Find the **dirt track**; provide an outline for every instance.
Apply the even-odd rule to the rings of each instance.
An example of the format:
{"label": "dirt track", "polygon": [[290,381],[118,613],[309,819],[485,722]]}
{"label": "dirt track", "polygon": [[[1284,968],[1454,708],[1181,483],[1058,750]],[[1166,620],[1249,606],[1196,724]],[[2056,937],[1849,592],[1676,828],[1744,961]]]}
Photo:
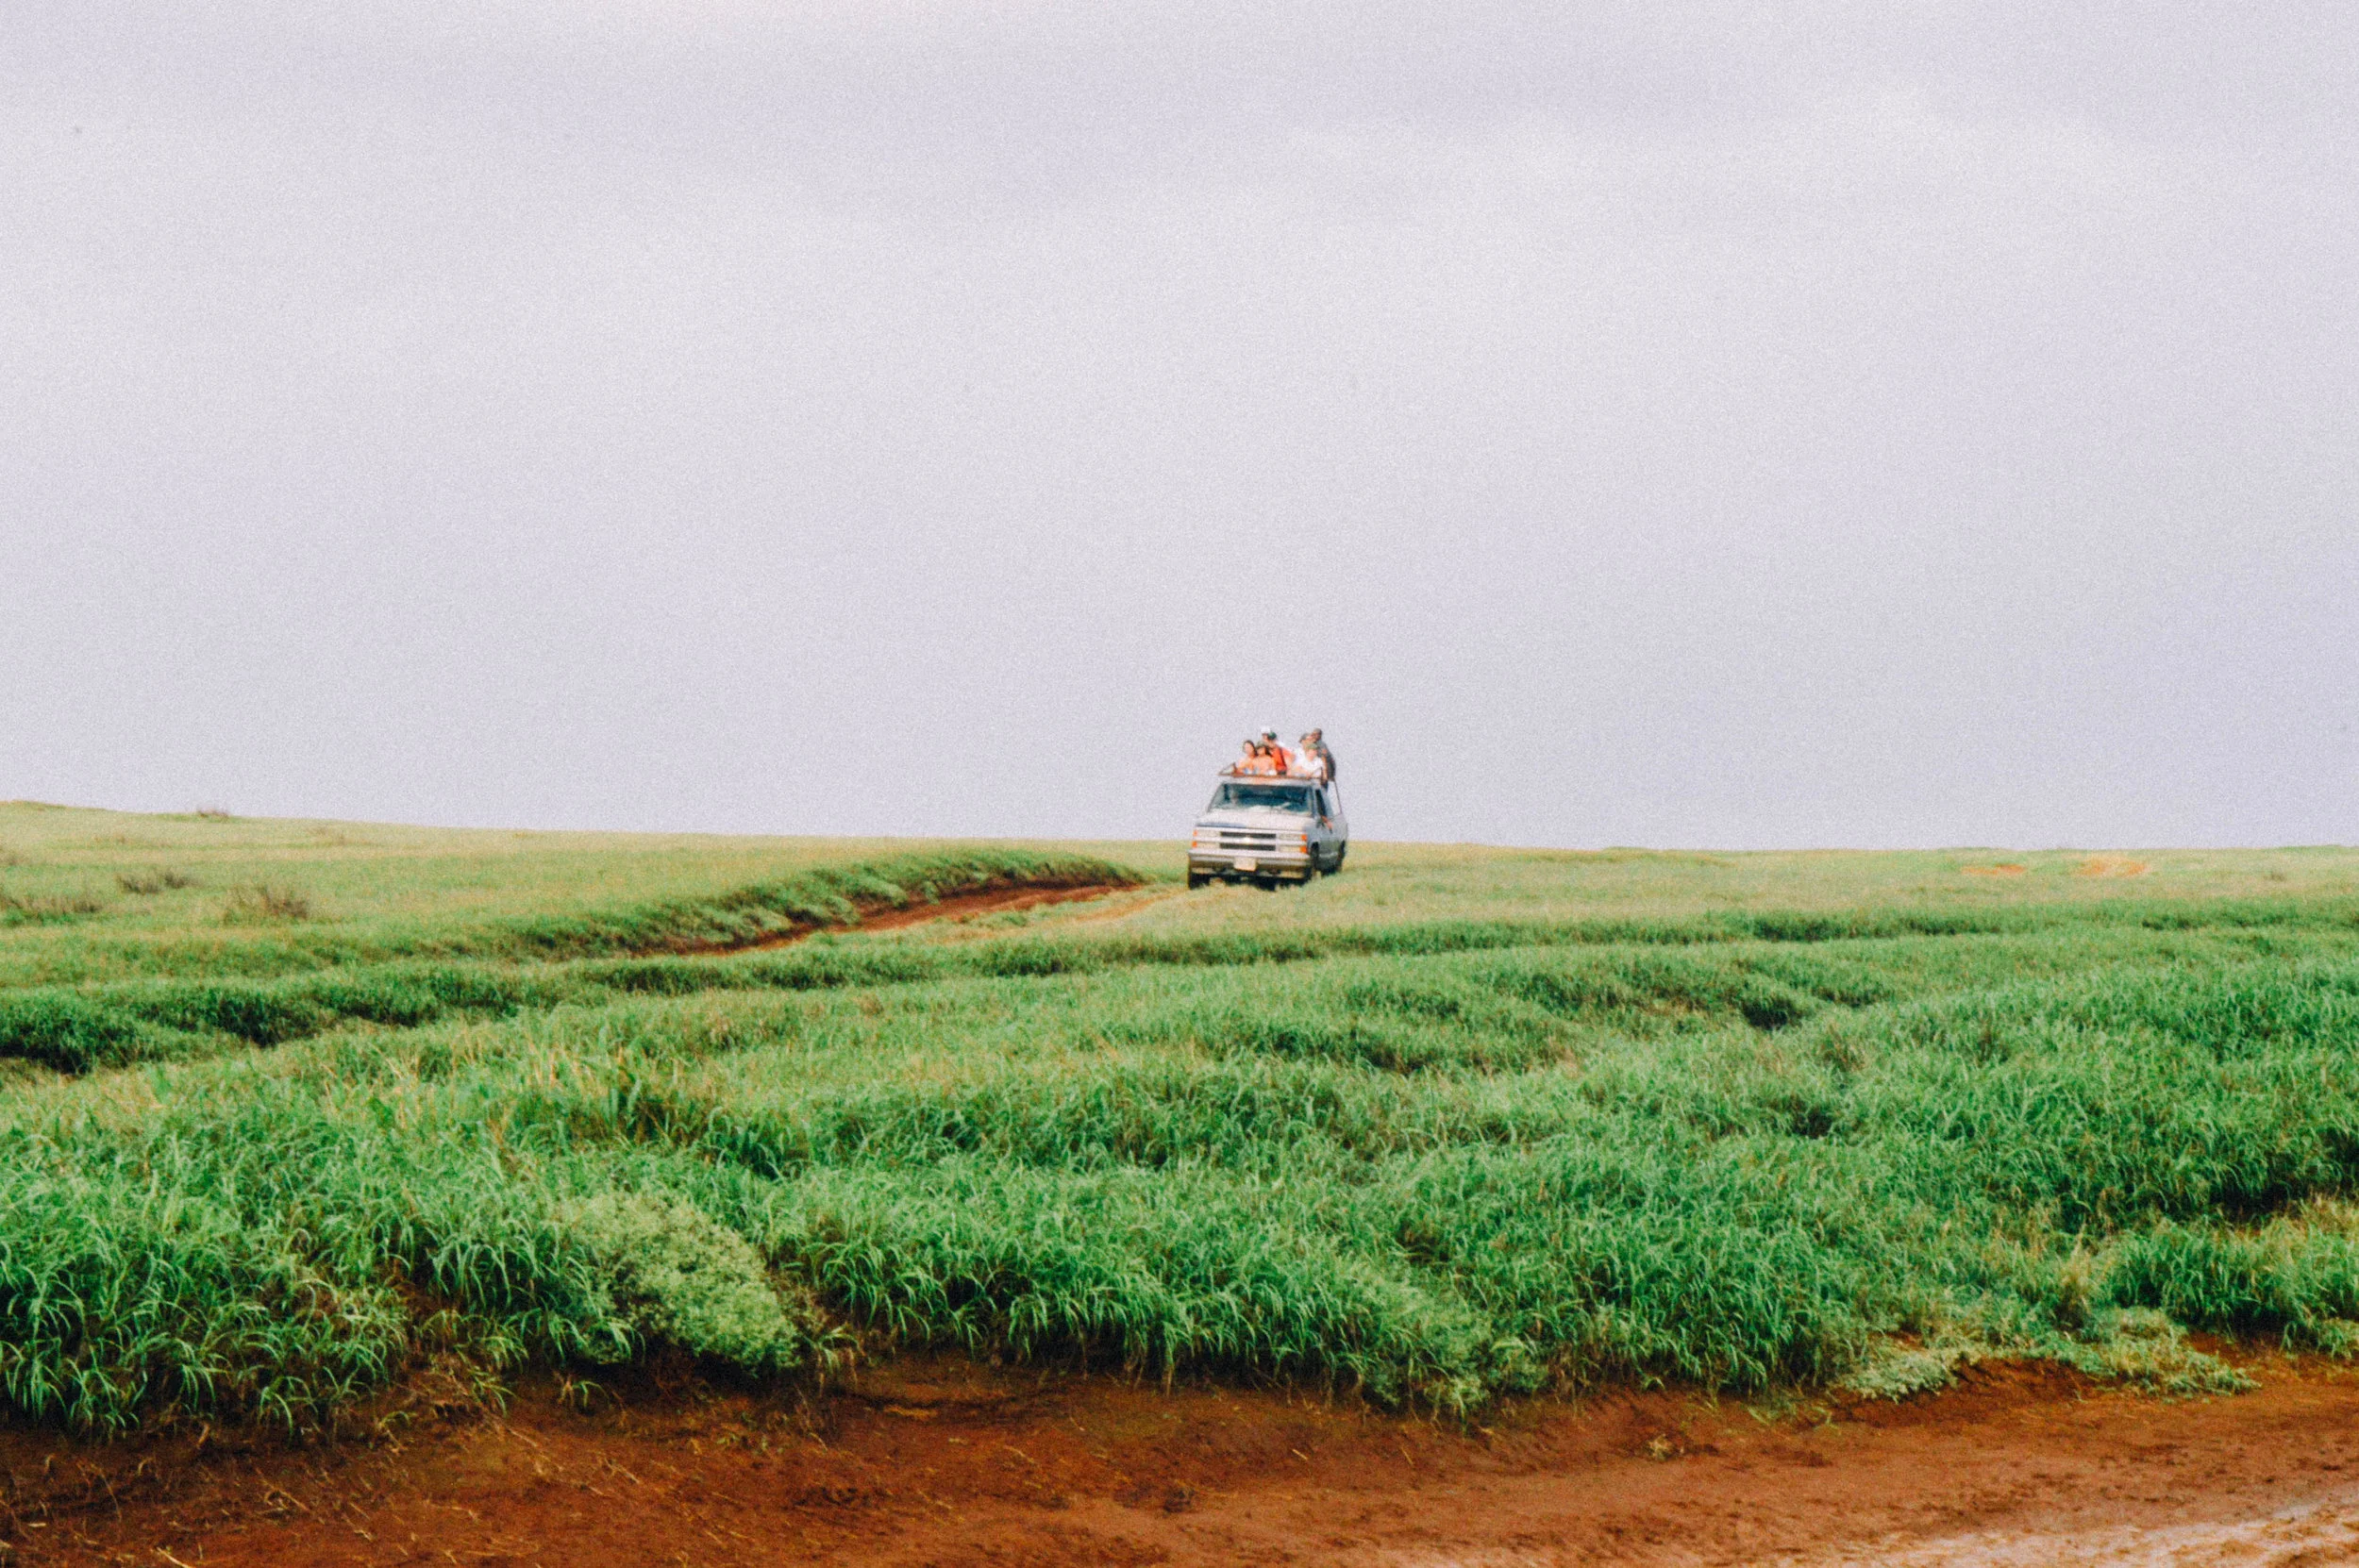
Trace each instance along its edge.
{"label": "dirt track", "polygon": [[995,886],[905,905],[872,903],[858,905],[855,919],[828,926],[797,926],[742,941],[691,942],[659,949],[665,952],[697,956],[772,949],[795,943],[824,932],[875,932],[933,922],[970,919],[978,915],[1019,911],[1063,903],[1097,899],[1130,890],[1129,885],[1106,883],[1062,887]]}
{"label": "dirt track", "polygon": [[194,1564],[943,1564],[1330,1563],[1410,1568],[1517,1568],[1530,1564],[2280,1564],[2359,1561],[2359,1377],[2337,1369],[2263,1363],[2264,1389],[2237,1398],[2174,1402],[2080,1388],[2061,1376],[2002,1372],[1940,1398],[1766,1424],[1741,1409],[1660,1393],[1526,1407],[1473,1431],[1278,1394],[1144,1387],[1101,1378],[1004,1376],[949,1362],[885,1367],[811,1405],[643,1384],[585,1416],[544,1390],[526,1393],[502,1418],[424,1403],[396,1438],[307,1450],[176,1442],[90,1450],[23,1433],[2,1438],[17,1562]]}
{"label": "dirt track", "polygon": [[[1061,888],[1005,887],[946,896],[935,902],[864,910],[858,924],[844,929],[869,931],[897,928],[934,921],[970,918],[979,914],[1017,911],[1063,903],[1098,899],[1128,889],[1116,884],[1086,884]],[[761,945],[779,945],[782,939],[772,939]]]}

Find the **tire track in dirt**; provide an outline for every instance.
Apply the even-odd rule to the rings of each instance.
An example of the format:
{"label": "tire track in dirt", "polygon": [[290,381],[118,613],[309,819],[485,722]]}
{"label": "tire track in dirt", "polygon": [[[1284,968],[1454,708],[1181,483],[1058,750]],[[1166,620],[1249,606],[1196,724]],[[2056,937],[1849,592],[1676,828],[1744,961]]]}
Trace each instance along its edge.
{"label": "tire track in dirt", "polygon": [[2359,1486],[2335,1498],[2300,1505],[2245,1521],[2149,1526],[2126,1525],[2077,1533],[1990,1532],[1917,1544],[1889,1543],[1867,1555],[1816,1556],[1796,1560],[1794,1568],[2192,1568],[2234,1563],[2241,1568],[2292,1568],[2359,1561]]}

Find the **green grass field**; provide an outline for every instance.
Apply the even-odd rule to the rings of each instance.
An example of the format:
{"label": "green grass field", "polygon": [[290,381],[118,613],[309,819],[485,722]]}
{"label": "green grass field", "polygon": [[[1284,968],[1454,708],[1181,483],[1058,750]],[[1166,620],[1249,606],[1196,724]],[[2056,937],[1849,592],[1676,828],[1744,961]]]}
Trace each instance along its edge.
{"label": "green grass field", "polygon": [[[435,1359],[487,1374],[535,1359],[586,1373],[658,1351],[693,1353],[716,1376],[811,1378],[842,1356],[920,1344],[1170,1376],[1296,1379],[1449,1410],[1528,1391],[1652,1378],[1739,1391],[1925,1388],[1980,1357],[2042,1357],[2167,1389],[2233,1387],[2234,1370],[2187,1343],[2191,1328],[2338,1355],[2359,1350],[2359,852],[1699,855],[1357,845],[1348,872],[1298,892],[1181,891],[1178,845],[944,843],[443,832],[369,826],[139,816],[0,806],[0,1396],[25,1416],[98,1429],[202,1415],[313,1425]],[[1114,888],[1102,899],[755,947],[865,911],[1021,886]]]}

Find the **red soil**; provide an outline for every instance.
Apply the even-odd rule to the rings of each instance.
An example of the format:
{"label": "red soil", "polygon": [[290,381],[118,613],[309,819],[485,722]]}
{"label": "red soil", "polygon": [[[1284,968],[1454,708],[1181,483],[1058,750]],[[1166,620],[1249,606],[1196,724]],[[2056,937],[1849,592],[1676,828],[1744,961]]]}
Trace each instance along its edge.
{"label": "red soil", "polygon": [[1574,1404],[1536,1401],[1467,1429],[1310,1398],[979,1369],[962,1361],[906,1361],[868,1370],[854,1386],[807,1401],[644,1383],[581,1415],[542,1388],[491,1417],[461,1402],[415,1405],[416,1422],[370,1440],[308,1448],[186,1438],[98,1448],[31,1434],[0,1434],[8,1488],[1,1532],[19,1562],[223,1565],[459,1563],[578,1565],[1329,1563],[1428,1568],[1547,1564],[2318,1563],[2359,1561],[2359,1377],[2334,1367],[2267,1360],[2252,1367],[2264,1387],[2241,1397],[2171,1401],[2083,1385],[2058,1372],[1985,1368],[1965,1388],[1901,1405],[1853,1405],[1777,1421],[1680,1394],[1618,1393]]}
{"label": "red soil", "polygon": [[1100,898],[1128,889],[1119,884],[1091,884],[1068,887],[1004,886],[948,895],[931,903],[921,902],[901,906],[880,904],[861,906],[856,921],[827,926],[798,926],[742,942],[696,942],[667,950],[700,955],[779,947],[804,940],[823,930],[865,932],[898,928],[935,921],[965,919],[983,914],[1022,910],[1050,905]]}
{"label": "red soil", "polygon": [[1016,887],[994,889],[945,897],[936,902],[864,912],[858,926],[847,928],[867,931],[896,928],[939,920],[965,919],[979,914],[1013,911],[1057,904],[1100,898],[1123,889],[1113,885],[1088,885],[1066,888]]}

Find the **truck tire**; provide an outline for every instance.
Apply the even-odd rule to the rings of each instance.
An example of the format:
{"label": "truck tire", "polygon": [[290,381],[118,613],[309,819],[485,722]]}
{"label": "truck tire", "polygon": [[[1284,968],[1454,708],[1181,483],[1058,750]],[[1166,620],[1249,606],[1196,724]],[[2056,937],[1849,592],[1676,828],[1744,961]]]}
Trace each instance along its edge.
{"label": "truck tire", "polygon": [[1191,871],[1187,877],[1187,888],[1192,891],[1202,888],[1210,878]]}

